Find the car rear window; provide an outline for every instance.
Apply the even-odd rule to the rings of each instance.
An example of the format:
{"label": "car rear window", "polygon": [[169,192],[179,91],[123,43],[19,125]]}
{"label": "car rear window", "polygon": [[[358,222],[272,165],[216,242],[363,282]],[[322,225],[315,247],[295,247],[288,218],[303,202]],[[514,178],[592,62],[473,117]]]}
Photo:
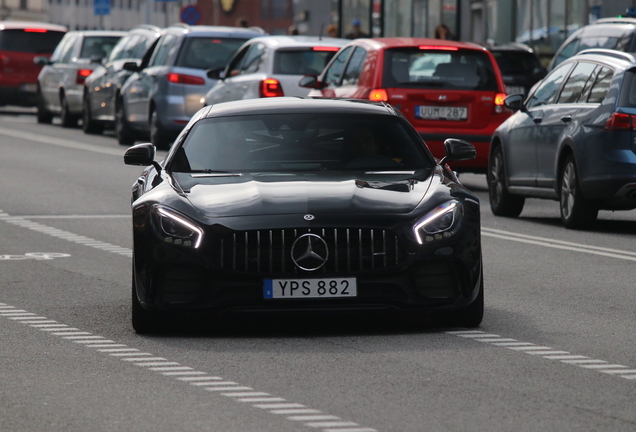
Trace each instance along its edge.
{"label": "car rear window", "polygon": [[504,75],[524,74],[528,75],[532,75],[535,70],[543,68],[538,58],[531,53],[527,52],[510,50],[512,51],[491,51],[497,62],[501,72]]}
{"label": "car rear window", "polygon": [[627,70],[624,74],[622,82],[618,106],[625,107],[636,108],[636,69],[630,69],[632,70]]}
{"label": "car rear window", "polygon": [[313,74],[317,75],[321,73],[324,68],[334,55],[338,49],[330,50],[316,50],[309,48],[301,50],[279,50],[275,53],[274,60],[274,74],[291,75],[306,75]]}
{"label": "car rear window", "polygon": [[432,166],[432,160],[426,153],[425,147],[417,135],[402,121],[397,117],[323,113],[315,112],[310,114],[272,114],[214,118],[202,120],[194,125],[182,147],[175,155],[170,167],[172,171],[185,172],[197,171],[246,172],[310,171],[320,172],[346,170],[410,170],[427,169]]}
{"label": "car rear window", "polygon": [[194,37],[187,37],[184,41],[176,62],[176,66],[205,70],[210,69],[220,69],[225,67],[231,58],[247,39],[239,38]]}
{"label": "car rear window", "polygon": [[103,58],[107,57],[120,38],[116,36],[90,36],[84,38],[80,54],[80,58]]}
{"label": "car rear window", "polygon": [[41,54],[50,54],[53,52],[65,33],[58,31],[48,31],[44,29],[36,28],[31,29],[9,29],[0,31],[0,50],[28,53]]}
{"label": "car rear window", "polygon": [[461,49],[453,50],[442,49],[438,50],[413,48],[407,49],[392,49],[386,51],[384,69],[384,87],[410,87],[458,90],[498,91],[497,82],[490,58],[487,53],[475,50],[465,50]]}

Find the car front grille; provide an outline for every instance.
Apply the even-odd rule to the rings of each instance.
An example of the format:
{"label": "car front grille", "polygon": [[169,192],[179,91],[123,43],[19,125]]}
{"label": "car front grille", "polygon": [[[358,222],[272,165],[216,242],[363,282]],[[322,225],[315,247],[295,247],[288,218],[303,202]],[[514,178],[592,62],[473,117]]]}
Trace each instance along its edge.
{"label": "car front grille", "polygon": [[[384,269],[398,266],[405,260],[405,255],[395,234],[387,230],[373,229],[327,228],[323,229],[294,229],[260,230],[236,232],[217,238],[213,253],[213,261],[216,266],[224,270],[254,273],[283,274],[338,273],[366,271]],[[320,236],[326,243],[329,255],[325,265],[314,271],[300,270],[291,257],[292,246],[299,237],[308,233]]]}

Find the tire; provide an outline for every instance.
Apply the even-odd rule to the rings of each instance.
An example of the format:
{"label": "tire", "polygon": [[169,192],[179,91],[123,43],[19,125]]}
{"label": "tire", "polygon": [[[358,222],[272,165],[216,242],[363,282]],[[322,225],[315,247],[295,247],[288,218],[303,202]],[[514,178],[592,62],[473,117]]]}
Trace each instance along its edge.
{"label": "tire", "polygon": [[102,134],[104,127],[101,123],[97,122],[92,119],[92,115],[90,107],[90,102],[89,95],[85,94],[83,101],[83,106],[82,119],[83,123],[82,127],[85,134]]}
{"label": "tire", "polygon": [[115,120],[115,132],[117,140],[120,145],[132,146],[135,142],[136,138],[135,134],[126,120],[125,107],[124,109],[123,101],[119,100],[116,105]]}
{"label": "tire", "polygon": [[156,146],[157,149],[165,150],[169,149],[172,143],[172,139],[170,138],[170,134],[162,127],[158,118],[157,110],[153,110],[151,114],[150,123],[150,140],[152,144]]}
{"label": "tire", "polygon": [[70,113],[70,109],[66,97],[62,95],[60,101],[61,107],[61,111],[60,115],[62,127],[67,128],[76,127],[78,122],[78,118]]}
{"label": "tire", "polygon": [[471,305],[461,310],[457,315],[455,320],[458,325],[462,327],[473,328],[479,327],[483,319],[484,311],[484,298],[483,275],[482,275],[478,295]]}
{"label": "tire", "polygon": [[46,110],[43,97],[40,91],[38,91],[37,96],[37,122],[41,124],[51,124],[53,117],[51,113],[47,110]]}
{"label": "tire", "polygon": [[519,216],[523,209],[525,202],[525,197],[513,195],[508,192],[507,185],[507,179],[504,161],[502,147],[497,145],[494,149],[489,160],[487,178],[491,211],[494,215],[508,217],[515,217]]}
{"label": "tire", "polygon": [[599,207],[594,203],[584,198],[580,186],[578,179],[578,174],[574,157],[571,155],[566,159],[561,172],[559,187],[560,191],[560,209],[561,219],[565,227],[571,229],[583,229],[588,227],[596,221],[598,215]]}
{"label": "tire", "polygon": [[165,330],[165,324],[159,315],[143,308],[137,296],[136,289],[135,276],[133,270],[132,287],[132,326],[136,333],[141,334],[147,334],[156,333]]}

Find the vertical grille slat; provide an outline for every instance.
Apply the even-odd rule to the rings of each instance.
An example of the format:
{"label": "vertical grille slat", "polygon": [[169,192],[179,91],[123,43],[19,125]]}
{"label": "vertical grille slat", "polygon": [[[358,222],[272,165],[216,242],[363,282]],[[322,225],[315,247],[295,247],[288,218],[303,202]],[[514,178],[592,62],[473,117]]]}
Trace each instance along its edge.
{"label": "vertical grille slat", "polygon": [[[273,229],[234,232],[217,238],[217,245],[213,250],[219,253],[213,257],[214,264],[225,270],[262,274],[279,275],[297,274],[303,276],[310,276],[314,274],[330,274],[342,272],[351,272],[368,271],[397,266],[405,259],[406,255],[401,249],[397,236],[390,231],[380,229],[340,228],[292,228],[288,229]],[[291,249],[296,239],[307,233],[319,234],[327,244],[329,257],[326,264],[315,272],[301,270],[294,263],[291,256]]]}

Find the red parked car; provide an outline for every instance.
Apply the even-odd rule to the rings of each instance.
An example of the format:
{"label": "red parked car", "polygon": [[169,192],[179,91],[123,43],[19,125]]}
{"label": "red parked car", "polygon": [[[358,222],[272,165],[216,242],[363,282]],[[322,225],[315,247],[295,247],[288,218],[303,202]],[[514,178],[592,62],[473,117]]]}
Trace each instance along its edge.
{"label": "red parked car", "polygon": [[492,54],[484,48],[476,44],[434,39],[416,38],[375,38],[353,40],[339,51],[319,76],[307,75],[301,79],[301,86],[312,88],[309,97],[340,98],[357,98],[388,102],[400,110],[421,135],[434,155],[439,159],[445,155],[443,143],[446,138],[459,138],[471,142],[477,150],[477,159],[453,163],[453,170],[467,172],[486,172],[491,134],[512,113],[504,107],[505,87],[500,71]]}
{"label": "red parked car", "polygon": [[49,57],[67,31],[66,27],[58,25],[39,22],[5,21],[0,21],[0,105],[36,106],[36,95],[38,75],[43,66],[34,63],[35,57],[42,56]]}

